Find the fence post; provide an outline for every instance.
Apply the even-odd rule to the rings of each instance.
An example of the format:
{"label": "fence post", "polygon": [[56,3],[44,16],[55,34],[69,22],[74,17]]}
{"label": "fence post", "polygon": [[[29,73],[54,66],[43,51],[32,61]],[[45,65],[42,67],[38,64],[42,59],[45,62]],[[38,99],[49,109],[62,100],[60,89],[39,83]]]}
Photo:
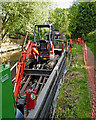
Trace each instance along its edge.
{"label": "fence post", "polygon": [[72,45],[72,39],[69,39],[69,40]]}
{"label": "fence post", "polygon": [[61,41],[61,45],[62,53],[64,53],[64,41]]}
{"label": "fence post", "polygon": [[68,51],[68,42],[66,42],[66,51]]}

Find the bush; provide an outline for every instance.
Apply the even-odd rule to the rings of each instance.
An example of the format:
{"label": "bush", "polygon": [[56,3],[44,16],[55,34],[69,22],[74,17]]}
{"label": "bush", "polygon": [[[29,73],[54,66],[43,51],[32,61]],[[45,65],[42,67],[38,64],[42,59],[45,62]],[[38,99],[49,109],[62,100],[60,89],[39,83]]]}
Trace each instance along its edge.
{"label": "bush", "polygon": [[93,31],[87,34],[87,37],[84,38],[89,41],[87,41],[87,46],[90,48],[93,53],[95,57],[96,60],[96,48],[95,50],[96,44],[96,30],[94,31]]}
{"label": "bush", "polygon": [[93,31],[87,34],[87,37],[84,38],[87,40],[89,41],[87,42],[96,42],[96,30],[94,31]]}
{"label": "bush", "polygon": [[87,45],[91,50],[94,55],[94,56],[96,60],[96,47],[95,49],[96,45],[96,42],[87,42]]}

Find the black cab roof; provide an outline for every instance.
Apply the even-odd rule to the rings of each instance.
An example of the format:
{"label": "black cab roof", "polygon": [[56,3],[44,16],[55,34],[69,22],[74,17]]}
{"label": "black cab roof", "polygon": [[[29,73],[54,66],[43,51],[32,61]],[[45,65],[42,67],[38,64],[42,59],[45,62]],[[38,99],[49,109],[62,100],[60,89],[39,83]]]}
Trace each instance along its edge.
{"label": "black cab roof", "polygon": [[52,25],[50,24],[48,25],[35,25],[35,27],[38,26],[39,28],[42,27],[52,27]]}

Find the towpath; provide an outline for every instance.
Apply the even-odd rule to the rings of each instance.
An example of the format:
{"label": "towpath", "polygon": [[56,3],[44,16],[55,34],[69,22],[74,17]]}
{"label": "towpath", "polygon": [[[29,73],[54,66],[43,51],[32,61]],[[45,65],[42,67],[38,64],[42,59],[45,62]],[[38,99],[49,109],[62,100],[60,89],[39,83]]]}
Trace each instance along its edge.
{"label": "towpath", "polygon": [[92,118],[96,118],[96,60],[92,52],[89,47],[87,47],[87,51],[86,64],[86,68],[88,72],[88,77],[89,75],[88,79],[89,83],[89,87],[91,91],[92,95],[91,106],[92,104]]}
{"label": "towpath", "polygon": [[2,43],[0,49],[0,53],[3,53],[16,50],[21,48],[21,46],[16,44],[14,44],[4,43],[6,44]]}
{"label": "towpath", "polygon": [[95,59],[93,54],[89,47],[87,47],[87,55],[89,59],[94,67],[95,71],[96,69],[96,59]]}

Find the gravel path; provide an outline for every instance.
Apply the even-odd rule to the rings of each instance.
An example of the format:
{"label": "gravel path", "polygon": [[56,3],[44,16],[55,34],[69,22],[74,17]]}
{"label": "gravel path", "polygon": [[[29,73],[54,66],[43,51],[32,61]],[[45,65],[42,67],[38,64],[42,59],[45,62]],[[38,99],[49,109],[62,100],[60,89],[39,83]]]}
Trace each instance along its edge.
{"label": "gravel path", "polygon": [[91,62],[95,70],[96,70],[96,61],[92,52],[88,46],[87,49],[87,54],[88,58]]}
{"label": "gravel path", "polygon": [[85,62],[86,68],[88,72],[88,78],[89,84],[89,88],[91,91],[92,97],[91,101],[92,109],[92,118],[96,118],[96,61],[92,52],[88,46],[87,48],[87,57],[85,54],[85,60],[86,58]]}

